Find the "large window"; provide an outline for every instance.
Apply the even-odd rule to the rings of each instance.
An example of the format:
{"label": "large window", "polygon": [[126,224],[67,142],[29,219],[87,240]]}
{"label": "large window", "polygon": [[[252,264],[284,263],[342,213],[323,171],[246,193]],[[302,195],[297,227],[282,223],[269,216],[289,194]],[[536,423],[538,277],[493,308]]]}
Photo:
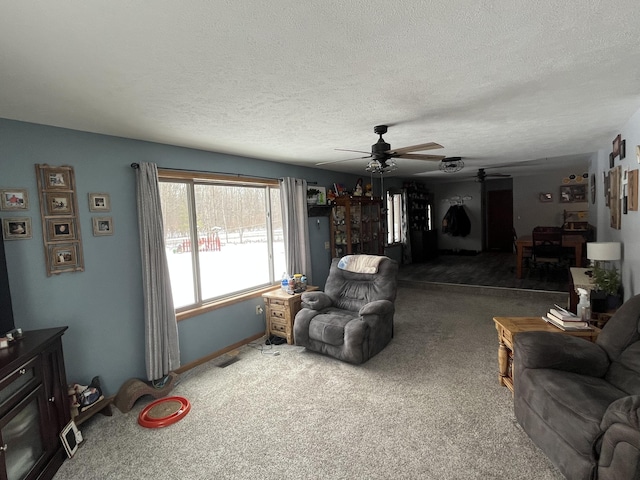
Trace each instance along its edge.
{"label": "large window", "polygon": [[391,191],[387,191],[387,243],[390,245],[396,243],[400,243],[402,240],[402,193],[392,193]]}
{"label": "large window", "polygon": [[230,179],[214,175],[187,175],[174,172],[160,171],[160,191],[165,232],[165,241],[175,308],[179,311],[195,308],[270,285],[280,278],[285,269],[285,261],[279,191],[277,181],[257,181],[249,179]]}

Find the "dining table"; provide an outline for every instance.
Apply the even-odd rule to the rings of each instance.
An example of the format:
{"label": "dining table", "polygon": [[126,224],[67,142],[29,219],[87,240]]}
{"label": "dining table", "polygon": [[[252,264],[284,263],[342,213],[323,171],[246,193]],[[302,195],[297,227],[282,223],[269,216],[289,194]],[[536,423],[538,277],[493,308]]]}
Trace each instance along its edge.
{"label": "dining table", "polygon": [[[562,241],[562,247],[574,248],[575,263],[574,267],[582,267],[582,259],[584,246],[586,241],[583,235],[564,235]],[[532,235],[524,235],[517,238],[515,242],[516,244],[517,261],[516,270],[516,277],[521,280],[523,273],[524,253],[527,249],[531,250],[533,245]]]}

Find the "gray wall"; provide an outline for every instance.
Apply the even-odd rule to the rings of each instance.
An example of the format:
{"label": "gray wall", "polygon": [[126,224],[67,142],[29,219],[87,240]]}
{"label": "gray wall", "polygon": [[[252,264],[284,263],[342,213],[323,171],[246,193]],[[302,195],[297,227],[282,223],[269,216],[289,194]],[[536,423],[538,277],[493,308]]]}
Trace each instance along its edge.
{"label": "gray wall", "polygon": [[[603,187],[603,172],[609,171],[609,157],[612,147],[610,143],[597,152],[597,156],[592,163],[591,172],[595,173],[597,181],[596,204],[591,206],[591,210],[595,212],[597,217],[597,241],[614,241],[622,243],[622,257],[621,268],[625,299],[640,293],[640,211],[630,211],[626,214],[621,214],[621,230],[610,227],[610,210],[605,203]],[[636,155],[636,150],[640,144],[640,109],[630,119],[618,132],[611,132],[611,141],[619,132],[626,141],[626,158],[622,160],[616,158],[615,165],[632,170],[640,168],[640,154]]]}
{"label": "gray wall", "polygon": [[[30,201],[30,210],[18,214],[32,219],[33,239],[5,241],[16,326],[25,330],[67,325],[69,329],[63,338],[68,381],[88,384],[94,375],[100,375],[107,394],[115,394],[124,381],[132,377],[145,378],[143,308],[135,188],[135,172],[129,167],[132,162],[151,161],[163,167],[232,173],[269,177],[295,176],[328,187],[335,181],[351,187],[358,177],[328,171],[218,154],[208,152],[0,119],[0,188],[27,188]],[[46,277],[35,169],[35,163],[74,166],[85,262],[85,272]],[[261,303],[261,299],[254,299],[179,322],[181,364],[190,363],[264,330],[264,317],[255,315],[255,305]],[[111,212],[114,222],[114,236],[92,236],[92,215],[87,208],[89,192],[105,192],[111,195]],[[328,272],[329,256],[323,244],[329,240],[328,219],[324,218],[319,229],[310,219],[314,276],[312,282],[323,286]],[[4,218],[17,215],[2,211],[0,216]]]}
{"label": "gray wall", "polygon": [[[563,180],[573,174],[580,176],[590,170],[587,162],[583,169],[557,169],[535,175],[517,177],[513,179],[514,199],[514,227],[518,235],[530,234],[533,228],[539,225],[544,226],[563,226],[563,211],[583,211],[589,208],[587,202],[569,203],[563,203],[559,202],[560,188],[563,184]],[[553,193],[553,201],[547,203],[539,201],[539,194],[547,192]],[[589,222],[595,226],[595,219],[590,217]],[[588,191],[588,179],[581,183],[586,183]]]}

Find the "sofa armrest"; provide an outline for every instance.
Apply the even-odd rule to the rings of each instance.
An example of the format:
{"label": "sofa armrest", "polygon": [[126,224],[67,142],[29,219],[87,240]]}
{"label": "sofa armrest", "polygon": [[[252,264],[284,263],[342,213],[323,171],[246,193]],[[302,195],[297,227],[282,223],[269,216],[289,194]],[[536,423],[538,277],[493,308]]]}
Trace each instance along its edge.
{"label": "sofa armrest", "polygon": [[607,409],[601,421],[601,430],[605,431],[612,425],[616,423],[622,423],[630,426],[640,432],[640,395],[630,395],[621,398],[611,403]]}
{"label": "sofa armrest", "polygon": [[301,300],[303,308],[307,308],[318,311],[322,310],[329,307],[333,305],[333,301],[325,292],[317,291],[311,291],[302,293]]}
{"label": "sofa armrest", "polygon": [[631,395],[616,400],[609,406],[601,422],[602,435],[598,442],[596,449],[600,452],[598,464],[598,479],[639,478],[640,472],[640,395]]}
{"label": "sofa armrest", "polygon": [[395,309],[394,304],[387,300],[376,300],[366,304],[360,308],[359,313],[360,316],[371,315],[385,315],[390,313],[394,313]]}
{"label": "sofa armrest", "polygon": [[514,354],[519,369],[529,368],[534,369],[556,369],[594,377],[603,377],[608,369],[610,361],[605,351],[598,345],[581,338],[563,334],[550,332],[534,332],[522,332],[515,335],[514,340]]}

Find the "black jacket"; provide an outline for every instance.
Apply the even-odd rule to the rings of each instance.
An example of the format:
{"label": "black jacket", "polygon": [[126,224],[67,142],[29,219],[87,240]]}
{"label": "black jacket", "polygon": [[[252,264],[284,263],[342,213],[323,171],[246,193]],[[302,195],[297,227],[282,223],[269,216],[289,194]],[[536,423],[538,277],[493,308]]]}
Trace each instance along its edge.
{"label": "black jacket", "polygon": [[467,236],[470,232],[471,227],[470,220],[465,211],[464,207],[461,205],[452,205],[444,216],[442,223],[442,232],[455,236]]}

